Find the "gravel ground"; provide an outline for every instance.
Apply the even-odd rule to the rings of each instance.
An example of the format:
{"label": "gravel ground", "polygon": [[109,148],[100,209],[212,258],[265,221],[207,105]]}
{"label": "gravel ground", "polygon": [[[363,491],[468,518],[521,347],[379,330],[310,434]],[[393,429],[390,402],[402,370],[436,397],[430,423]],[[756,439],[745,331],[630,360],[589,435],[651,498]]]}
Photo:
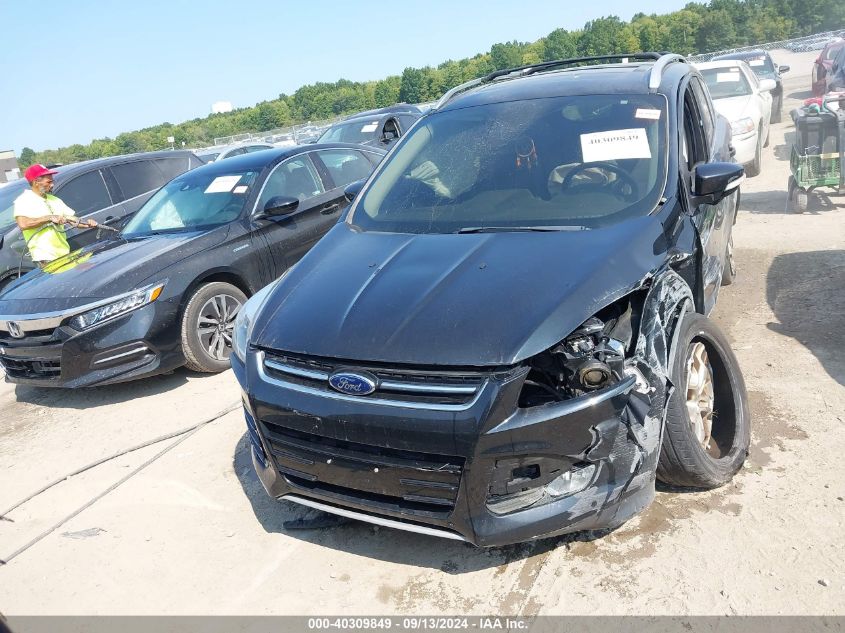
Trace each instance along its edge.
{"label": "gravel ground", "polygon": [[[723,290],[714,317],[729,334],[746,377],[753,416],[752,453],[744,469],[729,486],[711,492],[679,493],[660,487],[654,505],[621,528],[597,540],[582,535],[520,546],[483,550],[458,543],[355,523],[314,531],[285,531],[283,521],[308,515],[305,509],[268,499],[252,471],[242,415],[237,409],[216,419],[156,459],[174,440],[134,452],[71,479],[7,514],[11,521],[0,521],[0,558],[4,559],[82,507],[87,507],[0,568],[0,609],[8,614],[524,614],[845,614],[845,478],[843,421],[845,417],[845,211],[843,198],[815,198],[808,213],[796,214],[786,207],[789,117],[773,128],[761,175],[744,183],[741,211],[734,231],[739,278]],[[207,420],[239,402],[238,387],[230,372],[208,377],[181,370],[171,375],[123,385],[69,392],[0,385],[0,512],[47,483],[93,461],[142,442]],[[793,67],[786,81],[787,111],[807,95],[812,54],[779,53],[776,59]]]}

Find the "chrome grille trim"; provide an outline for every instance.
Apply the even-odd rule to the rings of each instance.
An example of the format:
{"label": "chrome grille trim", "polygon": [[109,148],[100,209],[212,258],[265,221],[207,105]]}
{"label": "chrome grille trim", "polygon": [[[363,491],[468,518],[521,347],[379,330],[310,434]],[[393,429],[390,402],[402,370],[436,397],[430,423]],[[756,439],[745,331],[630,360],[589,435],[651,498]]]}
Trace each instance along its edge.
{"label": "chrome grille trim", "polygon": [[[406,383],[401,384],[412,387],[425,387],[425,393],[433,395],[462,395],[473,396],[468,402],[455,404],[393,400],[386,397],[369,397],[351,396],[329,389],[320,389],[288,381],[269,375],[266,370],[268,368],[291,375],[323,381],[328,381],[328,373],[294,367],[266,358],[264,350],[258,350],[254,355],[258,375],[262,381],[302,393],[359,404],[365,403],[381,406],[400,407],[425,410],[464,411],[476,404],[487,382],[483,380],[469,392],[457,391],[448,391],[434,392],[430,387]],[[440,388],[459,389],[466,389],[466,387],[455,387],[447,385],[433,385]],[[409,388],[409,392],[419,393],[422,389],[418,391]]]}

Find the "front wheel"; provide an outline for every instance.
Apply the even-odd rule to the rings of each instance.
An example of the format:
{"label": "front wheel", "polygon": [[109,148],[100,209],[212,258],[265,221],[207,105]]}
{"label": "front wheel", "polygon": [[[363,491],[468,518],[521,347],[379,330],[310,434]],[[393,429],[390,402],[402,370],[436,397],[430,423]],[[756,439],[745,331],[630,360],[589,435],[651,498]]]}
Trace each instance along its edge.
{"label": "front wheel", "polygon": [[235,318],[246,299],[245,294],[237,288],[225,282],[212,282],[199,287],[190,298],[184,311],[181,326],[182,347],[188,369],[208,373],[215,373],[228,369]]}
{"label": "front wheel", "polygon": [[709,489],[726,484],[742,466],[748,453],[750,441],[750,416],[745,385],[737,360],[724,334],[707,317],[693,313],[686,315],[680,324],[670,378],[675,388],[669,399],[664,434],[656,476],[668,484]]}
{"label": "front wheel", "polygon": [[772,123],[777,123],[781,122],[782,118],[782,112],[783,98],[781,94],[773,104],[772,109],[770,121]]}
{"label": "front wheel", "polygon": [[746,174],[750,177],[754,177],[759,175],[761,171],[762,155],[762,127],[758,128],[758,133],[754,159],[746,168]]}

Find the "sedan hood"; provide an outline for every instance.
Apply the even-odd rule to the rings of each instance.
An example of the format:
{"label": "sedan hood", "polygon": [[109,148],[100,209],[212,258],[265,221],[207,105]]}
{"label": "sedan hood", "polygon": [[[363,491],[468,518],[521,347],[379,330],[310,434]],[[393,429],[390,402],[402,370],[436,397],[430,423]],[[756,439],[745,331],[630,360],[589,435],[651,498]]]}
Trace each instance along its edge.
{"label": "sedan hood", "polygon": [[50,264],[43,270],[32,271],[0,295],[0,315],[21,315],[70,309],[132,290],[140,286],[166,268],[225,239],[226,232],[224,228],[205,232],[177,233],[96,242]]}
{"label": "sedan hood", "polygon": [[359,233],[343,223],[332,229],[274,290],[256,319],[251,342],[259,347],[348,360],[431,365],[491,366],[512,364],[553,346],[599,309],[630,291],[665,260],[663,227],[655,216],[630,220],[607,228],[583,231],[416,235],[372,232]]}
{"label": "sedan hood", "polygon": [[717,111],[724,116],[731,122],[747,117],[754,119],[756,118],[757,113],[753,112],[752,101],[752,96],[746,95],[713,100],[714,105]]}

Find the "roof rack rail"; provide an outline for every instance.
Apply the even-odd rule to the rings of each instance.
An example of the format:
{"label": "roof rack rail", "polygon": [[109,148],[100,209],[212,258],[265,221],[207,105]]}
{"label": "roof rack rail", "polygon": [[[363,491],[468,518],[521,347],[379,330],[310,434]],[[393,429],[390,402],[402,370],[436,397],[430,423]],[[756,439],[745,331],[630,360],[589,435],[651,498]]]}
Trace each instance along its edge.
{"label": "roof rack rail", "polygon": [[665,68],[670,64],[676,62],[683,63],[687,62],[683,56],[676,54],[667,53],[661,55],[657,60],[651,70],[649,78],[649,91],[653,93],[656,92],[660,85]]}
{"label": "roof rack rail", "polygon": [[[609,62],[613,60],[620,60],[622,64],[630,61],[656,61],[655,66],[667,57],[673,57],[672,61],[684,61],[681,56],[662,52],[636,52],[562,59],[544,62],[495,71],[483,77],[471,80],[452,88],[441,97],[432,109],[436,110],[443,106],[455,95],[477,85],[494,81],[500,78],[515,74],[523,76],[545,71],[555,68],[582,64],[586,62]],[[668,61],[664,61],[664,68]]]}

